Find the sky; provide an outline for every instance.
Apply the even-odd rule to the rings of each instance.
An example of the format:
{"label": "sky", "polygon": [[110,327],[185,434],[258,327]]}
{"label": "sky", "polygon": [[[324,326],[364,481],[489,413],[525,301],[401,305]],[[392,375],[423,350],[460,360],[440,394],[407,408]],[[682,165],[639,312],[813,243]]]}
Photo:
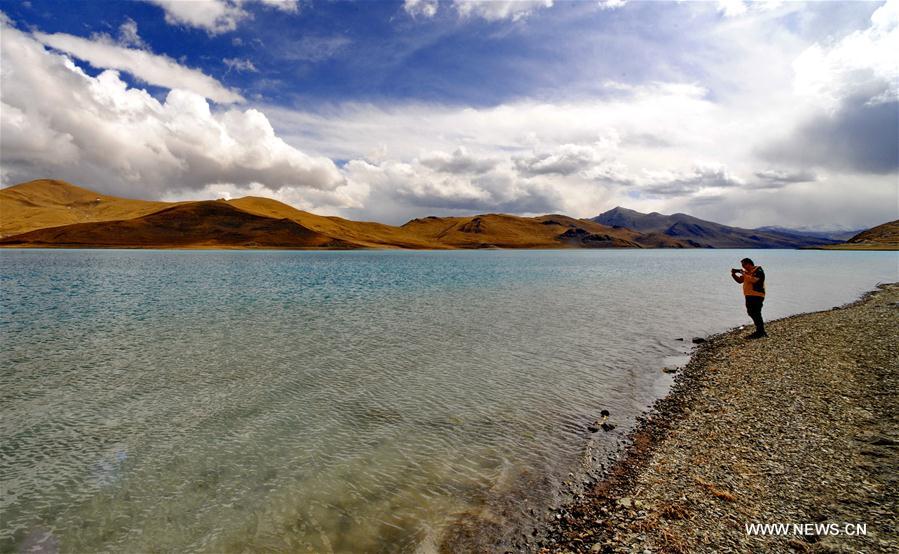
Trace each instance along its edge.
{"label": "sky", "polygon": [[315,213],[399,224],[416,217],[488,213],[596,215],[615,206],[666,213],[682,212],[730,225],[857,229],[899,218],[899,1],[852,2],[560,0],[288,0],[0,1],[0,181],[6,186],[37,178],[62,179],[99,192],[133,198],[171,200],[267,196]]}

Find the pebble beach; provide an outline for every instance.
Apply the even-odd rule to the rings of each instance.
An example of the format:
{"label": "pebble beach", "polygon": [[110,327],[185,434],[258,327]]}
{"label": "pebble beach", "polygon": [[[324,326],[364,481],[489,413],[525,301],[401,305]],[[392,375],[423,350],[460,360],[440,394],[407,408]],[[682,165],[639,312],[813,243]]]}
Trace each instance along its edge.
{"label": "pebble beach", "polygon": [[895,552],[899,546],[899,304],[899,283],[882,285],[855,303],[825,311],[797,315],[767,323],[769,338],[747,341],[745,328],[713,336],[698,346],[689,363],[678,373],[670,393],[641,418],[625,448],[604,478],[589,487],[580,498],[556,511],[532,550],[540,552]]}

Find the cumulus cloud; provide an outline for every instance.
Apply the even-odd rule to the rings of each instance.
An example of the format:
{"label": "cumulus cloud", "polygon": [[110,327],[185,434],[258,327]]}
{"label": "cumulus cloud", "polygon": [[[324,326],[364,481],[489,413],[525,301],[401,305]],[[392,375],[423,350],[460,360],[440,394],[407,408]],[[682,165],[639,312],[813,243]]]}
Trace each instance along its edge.
{"label": "cumulus cloud", "polygon": [[5,25],[0,36],[2,63],[2,108],[0,114],[3,177],[5,184],[41,177],[60,177],[107,193],[154,199],[176,190],[202,190],[210,184],[223,183],[246,187],[256,183],[275,191],[286,188],[332,191],[345,184],[344,178],[331,160],[307,154],[291,146],[277,136],[265,115],[256,109],[213,112],[204,96],[175,87],[161,103],[143,89],[129,88],[116,71],[106,70],[93,78],[65,56],[47,50],[31,36]]}
{"label": "cumulus cloud", "polygon": [[554,174],[564,176],[571,175],[585,170],[596,165],[600,158],[596,149],[593,145],[577,144],[563,144],[547,152],[535,153],[525,156],[515,157],[514,162],[516,167],[523,175],[545,175]]}
{"label": "cumulus cloud", "polygon": [[[44,50],[28,34],[3,32],[2,163],[4,183],[51,174],[114,194],[172,199],[260,194],[315,212],[396,223],[425,215],[456,215],[489,212],[536,213],[561,212],[580,217],[593,216],[617,204],[645,211],[686,211],[705,218],[746,226],[769,224],[814,225],[831,214],[839,224],[861,226],[895,210],[897,149],[895,75],[888,63],[895,26],[888,10],[878,10],[866,28],[814,45],[782,22],[782,12],[765,14],[754,2],[740,18],[714,18],[713,29],[697,29],[691,63],[704,70],[701,74],[670,67],[643,80],[598,83],[563,100],[549,95],[473,107],[420,102],[340,103],[303,110],[261,105],[258,110],[226,111],[179,87],[162,102],[125,85],[113,70],[91,77],[63,57]],[[293,59],[314,61],[337,55],[349,40],[308,37],[294,46]],[[471,7],[465,17],[515,21],[549,5],[541,1],[524,10],[482,14]],[[111,46],[132,46],[121,30]],[[715,6],[683,6],[714,16]],[[222,62],[239,72],[242,59],[230,58]],[[782,9],[794,14],[802,9],[791,5]],[[278,49],[275,37],[265,44]],[[27,53],[17,40],[34,48]]]}
{"label": "cumulus cloud", "polygon": [[511,20],[516,21],[526,18],[541,8],[548,8],[553,6],[553,0],[454,0],[453,7],[461,18],[479,17],[489,21]]}
{"label": "cumulus cloud", "polygon": [[222,33],[235,30],[239,21],[249,17],[249,13],[242,8],[240,3],[223,0],[194,0],[190,1],[178,0],[147,0],[163,9],[166,22],[172,25],[183,25],[203,29],[212,34]]}
{"label": "cumulus cloud", "polygon": [[[162,8],[165,14],[165,21],[171,25],[182,25],[202,29],[211,34],[219,34],[235,30],[239,22],[252,16],[244,7],[251,2],[243,0],[145,0]],[[265,6],[290,13],[299,12],[298,0],[256,0]]]}
{"label": "cumulus cloud", "polygon": [[444,215],[481,213],[492,211],[511,213],[545,213],[555,211],[565,203],[558,188],[538,181],[522,179],[508,166],[498,166],[487,172],[478,174],[448,173],[433,169],[417,160],[410,163],[392,160],[375,163],[355,159],[346,165],[345,170],[349,184],[366,190],[366,212],[396,224],[412,217],[420,217],[423,213]]}
{"label": "cumulus cloud", "polygon": [[88,62],[95,67],[125,71],[142,81],[165,88],[189,90],[217,102],[226,104],[245,101],[240,94],[227,88],[213,78],[197,70],[184,67],[171,58],[135,48],[124,47],[103,38],[93,40],[62,33],[51,34],[36,32],[33,36],[44,44]]}
{"label": "cumulus cloud", "polygon": [[438,8],[438,0],[404,0],[403,8],[411,17],[418,17],[431,18],[436,15]]}
{"label": "cumulus cloud", "polygon": [[[639,198],[673,198],[677,193],[689,195],[742,182],[735,175],[752,173],[745,170],[723,169],[710,162],[702,164],[712,151],[719,166],[741,165],[746,140],[734,141],[731,136],[737,128],[741,137],[753,137],[768,123],[750,115],[722,114],[703,88],[690,84],[653,84],[632,87],[609,82],[609,96],[562,105],[525,101],[478,109],[414,104],[389,107],[349,103],[318,114],[266,107],[286,139],[302,149],[337,159],[367,159],[366,165],[347,164],[348,179],[357,183],[372,180],[366,214],[397,222],[404,215],[422,215],[408,206],[432,209],[500,211],[513,208],[539,212],[562,212],[582,217],[596,215],[612,202],[633,205],[631,194],[647,193]],[[719,117],[733,118],[729,129],[718,125]],[[319,130],[311,137],[307,129]]]}

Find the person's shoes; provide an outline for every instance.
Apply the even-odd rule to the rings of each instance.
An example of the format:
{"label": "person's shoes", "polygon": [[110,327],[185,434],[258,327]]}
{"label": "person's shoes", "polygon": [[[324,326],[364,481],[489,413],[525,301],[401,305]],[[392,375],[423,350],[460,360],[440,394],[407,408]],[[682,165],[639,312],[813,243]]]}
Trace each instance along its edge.
{"label": "person's shoes", "polygon": [[746,339],[752,340],[757,339],[764,338],[768,336],[765,332],[760,333],[758,332],[754,332],[746,337]]}

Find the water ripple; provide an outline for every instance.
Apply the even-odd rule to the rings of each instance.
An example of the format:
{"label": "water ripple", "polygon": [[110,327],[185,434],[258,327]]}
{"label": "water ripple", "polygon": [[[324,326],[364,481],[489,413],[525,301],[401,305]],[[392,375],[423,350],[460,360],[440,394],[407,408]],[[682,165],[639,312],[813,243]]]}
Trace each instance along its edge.
{"label": "water ripple", "polygon": [[[325,552],[433,551],[454,521],[480,517],[522,519],[526,507],[548,502],[584,451],[587,425],[602,408],[610,409],[622,432],[659,391],[661,360],[687,351],[675,338],[702,335],[744,322],[738,291],[726,273],[743,252],[239,252],[29,251],[0,251],[0,473],[2,480],[0,552],[43,541],[69,552],[175,551],[213,552],[310,550]],[[838,304],[882,280],[896,280],[894,260],[889,253],[851,253],[852,264],[832,263],[842,253],[765,252],[773,293],[765,310],[768,317]],[[802,277],[826,268],[830,279],[811,284]]]}

